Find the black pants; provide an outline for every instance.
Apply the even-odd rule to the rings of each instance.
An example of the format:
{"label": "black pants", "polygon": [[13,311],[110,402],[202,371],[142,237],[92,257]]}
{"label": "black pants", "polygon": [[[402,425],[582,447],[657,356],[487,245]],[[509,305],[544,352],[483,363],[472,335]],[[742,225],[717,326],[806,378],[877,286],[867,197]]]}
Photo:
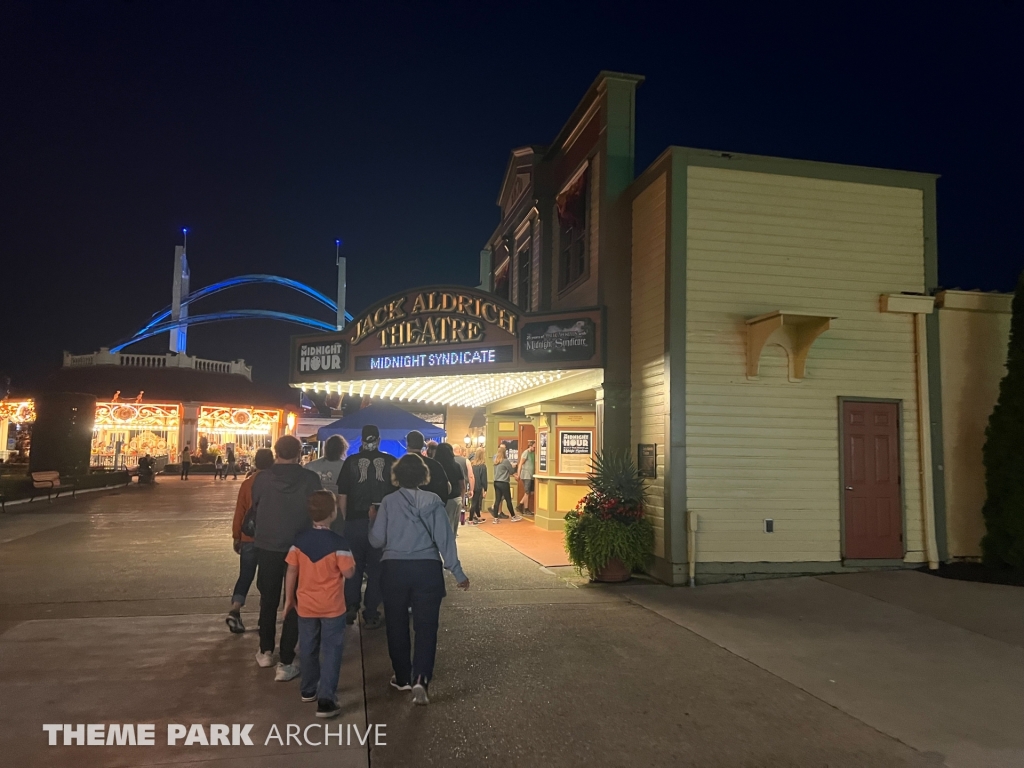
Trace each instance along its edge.
{"label": "black pants", "polygon": [[[282,589],[287,569],[285,558],[287,553],[256,548],[257,564],[257,587],[260,594],[260,617],[259,622],[260,652],[273,651],[275,646],[277,612],[281,601]],[[298,636],[297,613],[293,610],[284,617],[280,643],[280,661],[284,664],[291,664],[295,659]]]}
{"label": "black pants", "polygon": [[501,503],[503,499],[506,501],[510,515],[515,515],[510,489],[510,482],[504,481],[493,481],[493,485],[495,490],[495,503],[492,513],[496,518],[500,512]]}
{"label": "black pants", "polygon": [[[368,540],[369,520],[365,519],[345,520],[344,535],[351,548],[355,564],[355,575],[350,579],[346,579],[344,587],[346,608],[347,613],[356,614],[362,602],[364,619],[370,620],[378,617],[381,603],[380,570],[381,551],[371,546]],[[362,585],[364,572],[366,576],[365,600],[362,600]]]}
{"label": "black pants", "polygon": [[191,464],[190,462],[186,462],[181,464],[181,476],[180,474],[181,479],[187,479],[190,471]]}
{"label": "black pants", "polygon": [[[401,684],[412,683],[420,676],[428,683],[432,677],[435,658],[440,605],[446,593],[441,561],[436,560],[384,560],[381,564],[381,577],[389,653],[397,682]],[[409,610],[411,606],[416,647],[411,645],[409,629]]]}
{"label": "black pants", "polygon": [[474,489],[470,509],[470,520],[481,519],[481,510],[483,501],[484,489],[478,487]]}

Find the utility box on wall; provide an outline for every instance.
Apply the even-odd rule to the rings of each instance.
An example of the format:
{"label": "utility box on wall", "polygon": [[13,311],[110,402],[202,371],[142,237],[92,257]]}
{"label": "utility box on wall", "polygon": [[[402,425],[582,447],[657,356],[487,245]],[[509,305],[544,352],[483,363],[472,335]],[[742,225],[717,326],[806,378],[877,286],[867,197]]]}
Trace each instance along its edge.
{"label": "utility box on wall", "polygon": [[30,456],[30,472],[41,471],[57,471],[63,476],[86,475],[89,470],[91,445],[95,423],[96,399],[94,395],[79,393],[45,393],[35,399],[36,420],[32,430],[32,444]]}

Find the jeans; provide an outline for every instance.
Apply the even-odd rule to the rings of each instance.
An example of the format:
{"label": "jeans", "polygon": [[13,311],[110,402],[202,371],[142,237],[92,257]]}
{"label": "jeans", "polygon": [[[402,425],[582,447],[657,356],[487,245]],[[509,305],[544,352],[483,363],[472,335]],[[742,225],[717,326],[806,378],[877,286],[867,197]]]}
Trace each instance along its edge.
{"label": "jeans", "polygon": [[[389,653],[396,679],[399,684],[413,683],[420,676],[428,683],[432,677],[435,659],[440,605],[446,593],[441,561],[437,560],[384,560],[382,564],[381,579],[383,590],[386,627]],[[409,610],[411,606],[416,645],[412,650],[409,631]]]}
{"label": "jeans", "polygon": [[345,640],[346,623],[344,614],[334,618],[312,618],[298,617],[301,681],[300,690],[303,697],[317,696],[318,701],[326,700],[337,703],[337,691]]}
{"label": "jeans", "polygon": [[460,499],[456,498],[457,499],[450,499],[445,502],[446,511],[449,522],[453,530],[453,532],[457,537],[458,533],[460,512]]}
{"label": "jeans", "polygon": [[191,466],[191,462],[186,462],[181,464],[181,476],[180,474],[181,479],[187,479],[188,477]]}
{"label": "jeans", "polygon": [[492,514],[497,517],[500,512],[502,499],[506,501],[508,509],[510,515],[515,515],[510,489],[510,483],[503,481],[493,481],[496,497]]}
{"label": "jeans", "polygon": [[241,546],[239,566],[239,575],[233,591],[232,602],[244,606],[246,601],[247,595],[257,572],[257,556],[253,542],[243,542]]}
{"label": "jeans", "polygon": [[[381,602],[380,567],[381,551],[371,546],[368,540],[369,519],[354,519],[345,521],[344,536],[351,548],[355,564],[355,573],[351,579],[346,579],[344,586],[346,611],[351,614],[358,613],[361,603],[364,607],[363,614],[365,620],[378,619]],[[361,601],[363,577],[366,573],[365,600]]]}
{"label": "jeans", "polygon": [[[283,584],[287,568],[285,558],[287,553],[255,548],[257,559],[257,587],[260,593],[260,606],[259,631],[261,652],[273,651],[275,646],[277,612],[280,604]],[[291,664],[295,658],[295,650],[298,636],[297,613],[293,610],[284,617],[280,643],[280,660],[282,664]]]}

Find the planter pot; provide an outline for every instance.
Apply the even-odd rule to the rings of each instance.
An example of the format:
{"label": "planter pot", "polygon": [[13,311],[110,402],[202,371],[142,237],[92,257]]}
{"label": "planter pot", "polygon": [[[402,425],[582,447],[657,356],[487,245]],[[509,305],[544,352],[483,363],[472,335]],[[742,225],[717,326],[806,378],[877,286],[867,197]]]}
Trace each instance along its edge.
{"label": "planter pot", "polygon": [[608,583],[614,583],[625,582],[631,578],[631,571],[620,559],[612,557],[605,567],[594,573],[594,581]]}

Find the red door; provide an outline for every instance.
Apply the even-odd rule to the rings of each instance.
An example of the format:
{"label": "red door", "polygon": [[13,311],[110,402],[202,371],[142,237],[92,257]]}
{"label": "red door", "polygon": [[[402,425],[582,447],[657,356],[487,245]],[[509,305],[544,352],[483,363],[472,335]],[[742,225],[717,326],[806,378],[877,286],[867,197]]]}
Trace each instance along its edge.
{"label": "red door", "polygon": [[903,559],[903,541],[898,412],[897,404],[877,402],[843,402],[844,516],[844,556],[849,559]]}

